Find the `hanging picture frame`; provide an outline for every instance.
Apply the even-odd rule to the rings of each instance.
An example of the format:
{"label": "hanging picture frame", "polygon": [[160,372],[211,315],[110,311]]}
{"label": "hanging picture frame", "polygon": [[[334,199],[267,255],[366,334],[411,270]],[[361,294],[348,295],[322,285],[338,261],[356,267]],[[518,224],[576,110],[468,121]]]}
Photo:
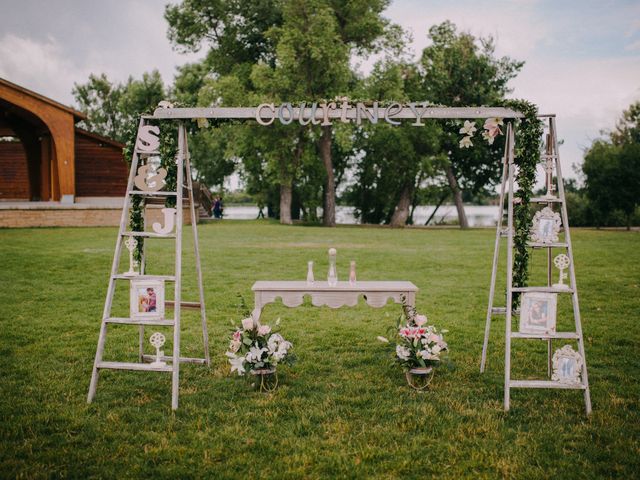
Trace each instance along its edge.
{"label": "hanging picture frame", "polygon": [[561,226],[561,219],[559,213],[555,212],[548,206],[535,213],[530,233],[530,238],[533,242],[547,244],[558,242],[559,234]]}
{"label": "hanging picture frame", "polygon": [[556,327],[557,294],[553,293],[539,292],[525,292],[522,298],[519,330],[521,333],[544,334],[555,333]]}
{"label": "hanging picture frame", "polygon": [[552,358],[552,368],[553,366],[552,380],[565,384],[581,384],[581,374],[584,362],[583,357],[569,345],[566,345],[555,352]]}
{"label": "hanging picture frame", "polygon": [[148,280],[132,280],[130,288],[130,315],[131,319],[164,319],[164,281],[160,280]]}

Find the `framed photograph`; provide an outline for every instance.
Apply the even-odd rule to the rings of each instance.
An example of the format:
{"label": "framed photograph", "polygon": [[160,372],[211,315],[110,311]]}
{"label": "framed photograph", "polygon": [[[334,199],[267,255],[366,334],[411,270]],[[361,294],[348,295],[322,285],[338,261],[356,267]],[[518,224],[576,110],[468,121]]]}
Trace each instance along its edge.
{"label": "framed photograph", "polygon": [[164,319],[164,281],[160,280],[132,280],[130,288],[130,317],[133,319]]}
{"label": "framed photograph", "polygon": [[519,329],[520,333],[554,333],[556,330],[556,320],[557,294],[553,293],[531,292],[525,292],[522,297]]}
{"label": "framed photograph", "polygon": [[561,219],[559,213],[555,212],[550,207],[546,207],[535,213],[532,226],[530,233],[530,238],[533,242],[546,244],[558,242],[559,235],[561,224]]}
{"label": "framed photograph", "polygon": [[567,384],[577,384],[581,383],[581,373],[584,362],[581,355],[577,352],[569,345],[566,345],[555,352],[552,359],[553,372],[552,376],[552,380]]}

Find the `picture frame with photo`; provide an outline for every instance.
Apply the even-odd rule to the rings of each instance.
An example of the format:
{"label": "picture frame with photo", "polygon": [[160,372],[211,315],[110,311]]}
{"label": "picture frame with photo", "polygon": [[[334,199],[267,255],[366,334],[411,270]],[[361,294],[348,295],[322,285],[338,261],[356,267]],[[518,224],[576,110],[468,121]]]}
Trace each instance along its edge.
{"label": "picture frame with photo", "polygon": [[130,282],[130,315],[131,319],[164,319],[164,307],[165,301],[164,280],[137,279]]}
{"label": "picture frame with photo", "polygon": [[584,362],[583,357],[569,345],[566,345],[555,352],[552,358],[553,373],[552,374],[552,380],[560,383],[573,385],[581,383],[581,375]]}
{"label": "picture frame with photo", "polygon": [[555,333],[556,329],[557,294],[553,293],[539,292],[525,292],[522,297],[519,329],[520,333],[543,334]]}
{"label": "picture frame with photo", "polygon": [[558,242],[561,225],[561,218],[558,212],[555,212],[548,206],[535,213],[530,233],[530,238],[533,242],[547,244]]}

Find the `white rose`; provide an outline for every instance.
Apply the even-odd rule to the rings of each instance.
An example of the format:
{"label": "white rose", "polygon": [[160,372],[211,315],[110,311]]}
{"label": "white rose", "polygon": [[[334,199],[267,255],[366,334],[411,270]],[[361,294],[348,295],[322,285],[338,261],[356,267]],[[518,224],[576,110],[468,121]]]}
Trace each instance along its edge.
{"label": "white rose", "polygon": [[396,353],[398,357],[402,360],[405,360],[409,359],[411,353],[409,349],[400,345],[396,345]]}
{"label": "white rose", "polygon": [[415,316],[415,323],[417,326],[421,326],[427,323],[427,318],[425,315],[419,314]]}
{"label": "white rose", "polygon": [[253,319],[250,317],[249,317],[242,320],[242,325],[243,329],[248,330],[252,330],[254,325]]}

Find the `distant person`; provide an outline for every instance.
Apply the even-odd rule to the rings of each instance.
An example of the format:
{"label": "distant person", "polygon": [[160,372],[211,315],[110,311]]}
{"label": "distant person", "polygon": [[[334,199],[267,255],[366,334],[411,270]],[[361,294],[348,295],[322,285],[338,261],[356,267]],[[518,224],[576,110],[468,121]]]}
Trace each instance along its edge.
{"label": "distant person", "polygon": [[223,210],[222,201],[221,197],[217,195],[215,198],[214,202],[213,211],[214,218],[221,219],[223,214]]}

